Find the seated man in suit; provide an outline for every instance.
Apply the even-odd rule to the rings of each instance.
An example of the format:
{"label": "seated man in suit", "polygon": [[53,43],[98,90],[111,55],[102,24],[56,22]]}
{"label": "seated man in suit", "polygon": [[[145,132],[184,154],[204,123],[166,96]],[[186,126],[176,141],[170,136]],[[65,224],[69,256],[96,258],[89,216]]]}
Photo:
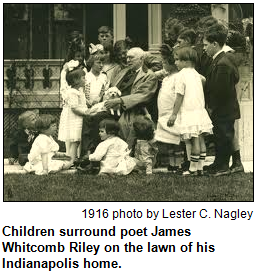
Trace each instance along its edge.
{"label": "seated man in suit", "polygon": [[214,128],[213,128],[215,143],[215,162],[209,166],[208,171],[215,176],[230,174],[229,165],[230,157],[233,151],[234,125],[235,120],[240,118],[240,111],[236,91],[236,84],[238,81],[238,74],[237,69],[223,50],[223,47],[227,38],[227,30],[222,24],[214,24],[205,31],[203,41],[204,45],[204,49],[209,57],[212,57],[212,62],[206,74],[206,104],[210,114]]}
{"label": "seated man in suit", "polygon": [[154,73],[150,70],[146,69],[145,72],[142,68],[145,52],[140,48],[136,47],[130,49],[127,54],[127,59],[128,67],[119,72],[112,84],[112,86],[115,86],[121,91],[122,95],[120,98],[106,101],[105,106],[107,109],[114,108],[118,105],[122,105],[123,112],[119,120],[121,128],[121,136],[128,144],[131,149],[134,145],[136,137],[133,128],[133,122],[135,117],[140,114],[145,114],[146,110],[145,106],[152,98],[156,92],[158,83]]}

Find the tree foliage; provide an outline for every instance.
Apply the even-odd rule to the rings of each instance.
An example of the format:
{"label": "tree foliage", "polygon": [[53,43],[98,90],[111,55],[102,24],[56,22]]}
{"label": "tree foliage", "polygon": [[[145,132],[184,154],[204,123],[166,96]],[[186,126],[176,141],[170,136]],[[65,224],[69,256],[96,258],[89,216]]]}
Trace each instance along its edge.
{"label": "tree foliage", "polygon": [[194,26],[198,20],[205,16],[211,15],[211,4],[174,4],[174,7],[170,13],[170,17],[179,19],[184,25],[186,27],[194,27]]}

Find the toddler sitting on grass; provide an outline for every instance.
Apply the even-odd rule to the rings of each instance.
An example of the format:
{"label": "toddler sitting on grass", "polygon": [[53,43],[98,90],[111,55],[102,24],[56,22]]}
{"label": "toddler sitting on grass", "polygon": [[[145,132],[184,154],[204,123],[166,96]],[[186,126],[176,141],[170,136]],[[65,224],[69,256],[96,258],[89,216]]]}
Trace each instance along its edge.
{"label": "toddler sitting on grass", "polygon": [[97,147],[93,154],[89,154],[89,161],[100,161],[100,168],[99,175],[108,174],[128,175],[134,168],[136,164],[133,158],[129,156],[130,151],[127,143],[117,136],[120,129],[119,123],[112,119],[103,119],[99,124],[99,134],[102,141]]}
{"label": "toddler sitting on grass", "polygon": [[46,175],[49,173],[55,173],[64,169],[68,169],[69,161],[59,160],[57,159],[71,159],[64,154],[66,153],[58,152],[59,146],[52,137],[55,133],[57,129],[56,121],[54,117],[50,115],[42,115],[35,121],[35,127],[40,133],[33,143],[29,155],[28,153],[28,158],[29,162],[27,162],[23,168],[26,171],[31,173],[33,172],[37,175]]}
{"label": "toddler sitting on grass", "polygon": [[156,162],[156,157],[158,152],[158,148],[156,144],[156,140],[154,138],[154,122],[150,119],[148,114],[146,115],[138,115],[135,119],[133,123],[133,127],[135,132],[136,139],[135,150],[134,157],[135,155],[135,160],[137,164],[136,170],[139,172],[145,170],[147,175],[152,174],[154,166]]}

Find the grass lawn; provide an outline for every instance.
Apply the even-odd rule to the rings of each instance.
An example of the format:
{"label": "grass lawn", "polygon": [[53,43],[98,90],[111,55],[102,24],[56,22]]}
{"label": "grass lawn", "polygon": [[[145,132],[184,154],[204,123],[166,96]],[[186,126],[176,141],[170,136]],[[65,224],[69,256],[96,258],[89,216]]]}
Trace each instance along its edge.
{"label": "grass lawn", "polygon": [[76,174],[64,174],[44,176],[8,174],[4,176],[4,201],[253,201],[253,173],[241,173],[228,176],[215,177],[184,177],[174,176],[168,173],[158,173],[151,176],[134,174],[127,176],[112,176],[114,177]]}

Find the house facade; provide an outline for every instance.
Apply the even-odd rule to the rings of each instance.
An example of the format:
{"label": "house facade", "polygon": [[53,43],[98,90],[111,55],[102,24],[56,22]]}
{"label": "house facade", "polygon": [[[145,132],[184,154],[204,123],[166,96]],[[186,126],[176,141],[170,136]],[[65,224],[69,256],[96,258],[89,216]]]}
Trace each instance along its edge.
{"label": "house facade", "polygon": [[[72,32],[76,31],[82,34],[87,43],[97,43],[97,31],[100,26],[105,25],[113,27],[114,37],[114,42],[124,38],[128,35],[138,46],[155,54],[159,54],[159,49],[164,40],[164,23],[171,15],[180,4],[4,4],[4,128],[4,137],[8,137],[9,131],[16,122],[19,114],[25,109],[38,108],[43,112],[59,115],[62,102],[59,91],[59,83],[60,73],[67,48],[67,42]],[[240,122],[238,131],[243,150],[243,159],[252,161],[253,155],[253,129],[252,70],[251,64],[243,64],[239,67],[241,78],[238,87],[238,92],[241,108],[242,118]],[[195,7],[204,13],[212,15],[228,22],[232,20],[253,17],[253,4],[205,4],[193,5],[192,6],[192,17]],[[190,4],[182,4],[185,6]]]}

